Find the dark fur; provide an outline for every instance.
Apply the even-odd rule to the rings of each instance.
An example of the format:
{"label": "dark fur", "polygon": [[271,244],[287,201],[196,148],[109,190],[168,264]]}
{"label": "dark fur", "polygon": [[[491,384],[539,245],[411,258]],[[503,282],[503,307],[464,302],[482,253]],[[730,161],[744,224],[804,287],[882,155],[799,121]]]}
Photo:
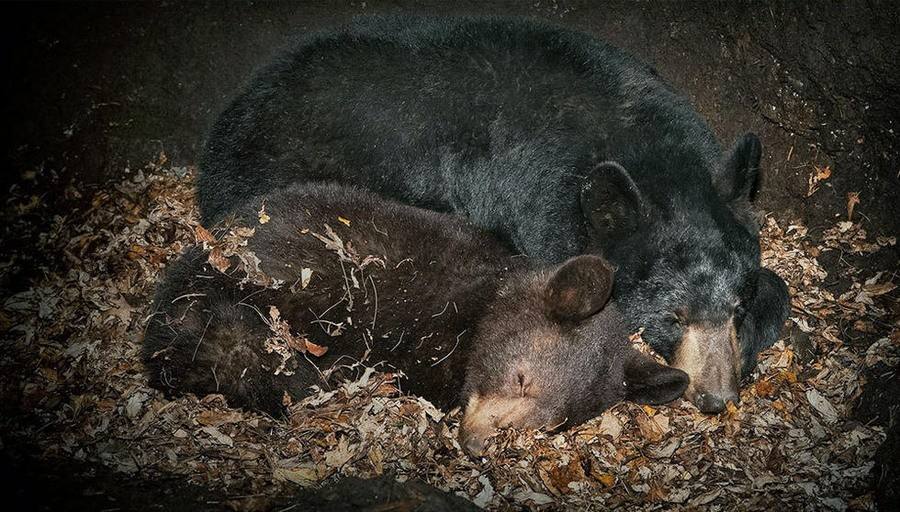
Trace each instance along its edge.
{"label": "dark fur", "polygon": [[[214,124],[201,164],[200,205],[205,223],[215,222],[242,198],[301,181],[334,180],[354,184],[413,205],[464,214],[476,224],[495,233],[529,256],[554,263],[589,250],[602,251],[619,269],[615,294],[633,328],[646,327],[645,340],[669,357],[681,339],[672,313],[683,310],[691,321],[734,316],[740,331],[745,374],[755,365],[755,353],[774,342],[788,311],[785,284],[759,265],[758,230],[748,205],[758,186],[759,141],[750,134],[724,155],[710,130],[686,100],[646,66],[625,53],[587,35],[524,19],[470,18],[369,17],[336,30],[312,35],[259,73]],[[572,198],[588,183],[582,203]]]}
{"label": "dark fur", "polygon": [[[150,321],[144,343],[144,358],[155,385],[175,392],[223,393],[235,404],[279,412],[284,391],[294,399],[307,395],[312,384],[327,386],[317,371],[362,358],[369,347],[368,365],[384,361],[404,372],[403,389],[427,398],[447,409],[471,393],[517,396],[516,378],[523,372],[541,387],[536,407],[546,419],[583,421],[625,397],[646,401],[671,400],[681,393],[687,379],[682,372],[655,365],[653,375],[671,375],[649,393],[630,393],[624,371],[645,359],[630,348],[623,319],[614,305],[606,305],[613,273],[601,258],[586,255],[562,265],[563,272],[534,270],[491,237],[460,218],[390,202],[366,192],[330,185],[299,184],[253,200],[238,209],[232,222],[256,228],[246,247],[260,258],[260,269],[268,276],[286,282],[279,290],[239,283],[245,273],[223,274],[209,267],[205,250],[193,248],[172,266],[160,286],[154,302],[157,313]],[[263,341],[272,334],[259,316],[268,316],[269,305],[276,305],[295,333],[305,333],[311,341],[330,348],[324,357],[296,354],[288,368],[294,375],[273,375],[282,358],[264,351]],[[341,298],[354,263],[340,261],[337,254],[311,233],[325,233],[325,223],[362,259],[371,255],[384,260],[354,271],[361,288],[353,289],[353,310]],[[593,301],[586,296],[600,295],[589,310],[560,319],[562,307],[546,302],[551,280],[556,284],[552,289],[585,304]],[[345,331],[337,336],[326,335],[316,320],[345,323]],[[306,290],[296,283],[304,266],[315,271]],[[263,204],[270,221],[260,225],[257,215]],[[338,216],[350,220],[350,226],[338,221]],[[597,279],[608,283],[599,289]]]}

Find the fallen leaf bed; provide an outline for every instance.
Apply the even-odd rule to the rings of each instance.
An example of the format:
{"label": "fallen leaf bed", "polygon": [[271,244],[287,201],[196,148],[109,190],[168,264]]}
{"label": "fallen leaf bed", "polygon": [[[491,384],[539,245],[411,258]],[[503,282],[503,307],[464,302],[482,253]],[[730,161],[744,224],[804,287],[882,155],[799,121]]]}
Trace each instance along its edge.
{"label": "fallen leaf bed", "polygon": [[[559,433],[503,431],[490,445],[482,461],[467,457],[456,442],[460,412],[441,412],[423,399],[399,395],[392,376],[374,370],[376,360],[356,366],[358,379],[292,405],[289,420],[229,408],[221,395],[170,400],[149,386],[138,354],[155,284],[167,262],[198,240],[192,169],[167,167],[162,159],[81,200],[87,206],[50,217],[40,214],[41,200],[15,191],[6,201],[7,231],[33,242],[26,250],[6,251],[2,272],[13,272],[26,263],[40,270],[25,291],[4,296],[0,318],[3,330],[0,382],[5,413],[2,421],[4,441],[27,440],[45,456],[100,463],[120,472],[149,478],[175,474],[233,497],[291,493],[297,486],[312,486],[348,475],[368,477],[389,473],[400,479],[417,478],[491,509],[548,508],[606,509],[615,507],[657,509],[676,506],[721,509],[873,509],[868,480],[874,454],[885,435],[881,429],[854,421],[849,413],[863,386],[864,370],[880,362],[895,368],[900,358],[900,336],[896,317],[895,271],[851,268],[831,277],[816,258],[829,251],[865,256],[897,242],[894,238],[869,236],[861,224],[839,219],[816,238],[804,226],[770,216],[763,219],[763,262],[789,282],[793,313],[780,342],[762,354],[755,381],[743,389],[740,405],[719,416],[705,416],[684,400],[658,409],[624,402],[587,424]],[[826,283],[837,278],[847,281],[839,294],[827,291]],[[71,187],[64,192],[75,199],[88,193]]]}

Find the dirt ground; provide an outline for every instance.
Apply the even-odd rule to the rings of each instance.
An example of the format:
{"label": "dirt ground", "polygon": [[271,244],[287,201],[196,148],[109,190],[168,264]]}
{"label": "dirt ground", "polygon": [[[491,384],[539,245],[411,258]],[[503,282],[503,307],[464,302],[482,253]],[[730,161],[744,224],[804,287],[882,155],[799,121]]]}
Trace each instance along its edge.
{"label": "dirt ground", "polygon": [[[803,225],[811,247],[825,243],[839,221],[852,220],[872,241],[896,236],[900,222],[900,68],[900,40],[895,35],[900,9],[896,2],[659,3],[655,2],[391,2],[72,4],[2,5],[4,119],[4,211],[11,216],[0,229],[0,285],[5,299],[28,290],[51,269],[71,264],[58,254],[33,254],[53,227],[53,215],[91,208],[89,203],[165,153],[167,170],[193,166],[205,132],[233,93],[251,73],[296,36],[364,13],[410,11],[434,14],[515,14],[544,18],[600,36],[646,60],[691,99],[726,145],[746,130],[758,133],[764,142],[765,179],[757,204],[783,227]],[[109,471],[91,462],[55,461],[36,440],[15,435],[7,426],[28,412],[16,366],[4,365],[0,460],[12,477],[4,479],[14,496],[52,509],[67,508],[56,499],[71,496],[71,508],[100,506],[84,496],[118,497],[110,508],[146,508],[146,501],[122,502],[142,491],[158,497],[161,488],[173,489],[170,502],[160,497],[156,507],[171,509],[181,503],[206,503],[213,509],[225,502],[219,493],[169,480],[163,483],[96,477]],[[898,459],[898,380],[895,364],[866,367],[864,392],[854,398],[855,422],[884,429],[886,438],[871,478],[876,501],[898,500],[889,463]],[[896,283],[900,248],[887,242],[876,251],[828,250],[816,256],[827,277],[818,286],[837,297],[852,288],[855,277],[868,278],[881,271],[881,283]],[[890,289],[876,303],[887,312],[870,332],[855,330],[851,321],[836,324],[842,343],[861,352],[886,335],[897,344],[898,292]],[[785,331],[795,353],[810,343],[802,329]],[[12,347],[17,341],[6,332],[0,347]],[[109,483],[92,494],[84,490],[99,482]],[[823,345],[810,344],[823,357]],[[2,332],[11,326],[2,317]]]}

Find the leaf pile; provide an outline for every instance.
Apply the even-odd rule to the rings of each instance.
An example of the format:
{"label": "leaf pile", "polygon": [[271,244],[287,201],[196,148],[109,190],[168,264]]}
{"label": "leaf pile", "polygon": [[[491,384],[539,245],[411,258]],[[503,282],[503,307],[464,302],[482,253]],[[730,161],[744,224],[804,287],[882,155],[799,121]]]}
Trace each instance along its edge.
{"label": "leaf pile", "polygon": [[[212,264],[224,271],[239,264],[263,286],[276,286],[258,271],[259,260],[241,249],[252,232],[226,236],[201,229],[196,218],[192,172],[153,165],[88,198],[85,206],[54,215],[32,197],[14,192],[4,205],[7,231],[34,242],[28,250],[5,251],[0,269],[6,287],[23,268],[35,269],[27,284],[5,293],[0,314],[2,353],[0,360],[3,442],[33,443],[46,456],[98,462],[122,472],[148,477],[177,476],[222,490],[227,496],[274,495],[348,475],[367,477],[388,473],[402,479],[416,477],[491,509],[580,509],[697,507],[715,509],[872,509],[868,481],[874,454],[885,435],[880,428],[855,422],[849,413],[862,388],[864,370],[880,363],[896,369],[900,356],[896,269],[873,270],[846,265],[835,277],[819,262],[831,253],[866,257],[896,243],[896,238],[868,235],[860,222],[837,222],[816,239],[804,226],[766,217],[762,240],[764,264],[789,281],[793,313],[781,341],[761,355],[756,377],[742,392],[740,405],[711,418],[682,400],[660,409],[623,402],[589,423],[559,433],[503,431],[489,443],[484,459],[470,460],[457,445],[460,411],[441,412],[423,399],[403,395],[400,376],[377,371],[377,360],[345,368],[355,379],[291,405],[287,420],[230,408],[221,396],[167,398],[150,387],[138,354],[155,284],[165,264],[194,242],[207,243]],[[296,353],[300,347],[276,310],[268,312],[279,348]],[[363,266],[351,248],[328,232],[321,240],[349,261]],[[270,222],[263,207],[258,222]],[[71,189],[73,198],[87,193]]]}

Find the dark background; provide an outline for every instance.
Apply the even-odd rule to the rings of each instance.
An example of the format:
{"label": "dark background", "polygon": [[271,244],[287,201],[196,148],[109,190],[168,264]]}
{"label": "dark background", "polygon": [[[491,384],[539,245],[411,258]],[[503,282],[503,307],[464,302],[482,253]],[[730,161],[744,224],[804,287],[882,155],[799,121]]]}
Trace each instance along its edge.
{"label": "dark background", "polygon": [[[401,2],[197,3],[47,3],[3,4],[0,8],[4,136],[2,191],[15,187],[36,193],[51,212],[65,210],[70,202],[61,192],[72,180],[89,189],[119,178],[125,167],[139,168],[164,152],[174,165],[193,165],[209,125],[252,71],[299,35],[342,22],[357,14],[410,11],[433,14],[514,14],[544,18],[594,34],[628,50],[648,62],[691,99],[726,146],[746,130],[758,133],[764,142],[764,183],[758,205],[786,221],[801,221],[813,232],[832,226],[838,216],[846,217],[847,192],[859,192],[861,203],[855,208],[871,236],[897,234],[900,178],[900,36],[900,3],[894,2],[568,2],[564,1],[486,2],[468,1]],[[50,499],[40,488],[55,487],[60,498],[79,491],[62,486],[87,469],[48,468],[26,458],[27,447],[0,449],[4,466],[24,468],[1,478],[8,482],[30,481],[35,495]],[[882,250],[859,267],[896,268],[898,248]],[[833,172],[816,193],[807,198],[809,175],[828,165]],[[840,274],[841,261],[835,253],[825,253],[821,261],[830,274]],[[115,486],[126,491],[131,483],[119,482]]]}
{"label": "dark background", "polygon": [[[686,2],[530,2],[441,1],[252,3],[50,3],[4,4],[3,31],[4,157],[8,159],[2,189],[35,169],[40,183],[49,184],[52,172],[62,181],[73,178],[96,184],[119,175],[126,164],[139,167],[163,151],[178,165],[192,164],[211,121],[252,71],[301,34],[342,22],[361,13],[410,11],[435,14],[511,14],[541,17],[603,37],[643,58],[692,99],[726,146],[744,131],[756,131],[764,141],[766,182],[759,201],[762,209],[805,221],[811,228],[832,221],[834,213],[843,211],[847,192],[860,192],[862,212],[879,231],[896,232],[898,218],[895,200],[900,182],[900,125],[900,39],[896,35],[900,9],[896,2]],[[815,165],[832,167],[832,177],[816,194],[807,199],[807,180]]]}

